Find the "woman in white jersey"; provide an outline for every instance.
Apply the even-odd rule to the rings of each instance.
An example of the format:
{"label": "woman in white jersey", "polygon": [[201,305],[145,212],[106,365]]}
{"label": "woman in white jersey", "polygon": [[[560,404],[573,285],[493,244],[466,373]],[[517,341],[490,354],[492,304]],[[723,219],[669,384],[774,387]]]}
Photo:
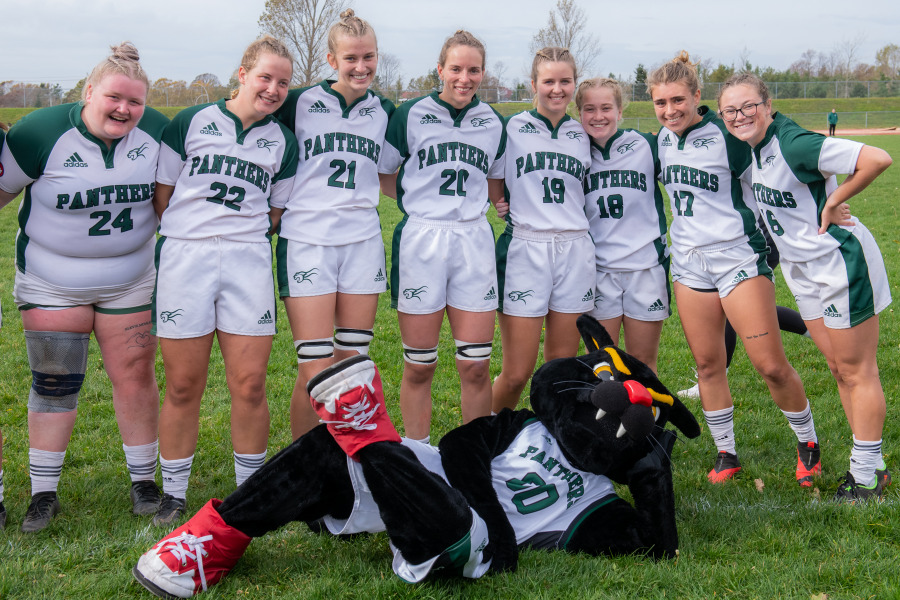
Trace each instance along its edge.
{"label": "woman in white jersey", "polygon": [[26,189],[19,215],[14,297],[21,313],[33,379],[28,401],[29,456],[33,497],[22,526],[23,531],[38,531],[47,525],[60,506],[56,494],[65,454],[75,421],[78,395],[84,379],[89,339],[93,331],[113,388],[113,402],[132,481],[132,499],[135,513],[152,515],[161,497],[154,481],[157,450],[158,393],[155,376],[156,341],[150,329],[150,307],[154,274],[152,248],[157,221],[151,203],[160,137],[168,119],[144,105],[149,84],[134,46],[125,42],[113,48],[111,56],[96,66],[85,82],[82,102],[46,108],[32,113],[10,130],[0,160],[0,205],[4,205]]}
{"label": "woman in white jersey", "polygon": [[395,106],[368,89],[374,79],[378,58],[376,35],[370,25],[348,8],[329,32],[327,60],[338,76],[335,81],[323,81],[311,87],[291,91],[276,115],[296,136],[301,150],[293,192],[284,206],[273,205],[273,213],[283,212],[277,245],[279,294],[283,299],[293,335],[299,367],[291,401],[291,429],[295,439],[319,423],[306,392],[306,382],[328,365],[357,353],[366,353],[371,342],[379,294],[386,290],[385,256],[377,207],[380,195],[378,164],[381,155],[387,123]]}
{"label": "woman in white jersey", "polygon": [[[849,470],[839,485],[835,499],[850,502],[879,497],[891,479],[883,460],[881,447],[886,405],[876,358],[879,334],[879,313],[890,304],[891,298],[884,262],[872,234],[855,217],[848,221],[841,211],[843,204],[865,188],[893,162],[885,151],[853,141],[824,136],[805,130],[779,113],[773,113],[767,86],[753,74],[734,75],[722,86],[718,100],[721,114],[730,133],[752,146],[752,189],[762,217],[781,255],[782,272],[797,302],[800,313],[838,384],[839,395],[854,437]],[[839,186],[835,174],[850,174]]]}
{"label": "woman in white jersey", "polygon": [[756,211],[739,178],[750,169],[749,148],[726,132],[724,123],[700,103],[701,94],[696,69],[685,51],[678,56],[650,73],[648,85],[657,118],[662,126],[657,138],[661,177],[671,201],[671,268],[676,301],[685,335],[697,366],[700,396],[704,414],[717,449],[715,464],[707,476],[712,483],[720,483],[734,476],[741,468],[735,447],[733,403],[726,376],[724,332],[726,315],[743,342],[748,357],[765,382],[776,404],[782,409],[798,439],[796,477],[801,486],[812,486],[812,477],[820,473],[819,446],[809,405],[801,380],[785,357],[776,314],[773,275],[765,260],[766,242],[757,226]]}
{"label": "woman in white jersey", "polygon": [[543,356],[545,361],[576,354],[580,338],[575,323],[578,316],[593,309],[595,273],[594,246],[588,231],[583,184],[585,173],[590,163],[590,142],[581,125],[565,113],[575,91],[577,75],[574,59],[567,49],[547,46],[534,56],[531,74],[535,108],[510,117],[506,123],[505,195],[509,203],[508,226],[497,241],[502,368],[493,385],[492,410],[498,412],[504,408],[515,409],[520,397],[534,370],[544,326]]}
{"label": "woman in white jersey", "polygon": [[264,462],[269,431],[269,414],[265,388],[265,377],[275,329],[275,305],[270,238],[269,200],[283,204],[291,191],[297,163],[297,148],[295,135],[271,116],[285,101],[293,70],[293,58],[282,42],[265,35],[247,47],[238,70],[240,86],[231,99],[189,108],[179,113],[164,132],[154,202],[161,219],[157,256],[158,275],[154,303],[154,320],[166,373],[165,397],[160,414],[160,457],[164,495],[153,523],[166,525],[183,514],[189,477],[198,437],[200,404],[206,383],[213,338],[217,337],[225,366],[226,380],[231,397],[231,435],[238,486]]}
{"label": "woman in white jersey", "polygon": [[[405,102],[391,116],[379,169],[383,174],[397,174],[396,186],[386,185],[385,193],[395,196],[404,217],[395,229],[392,247],[391,286],[392,306],[397,307],[405,361],[400,393],[401,410],[407,438],[429,439],[431,414],[431,385],[436,365],[439,334],[446,311],[456,346],[456,364],[461,380],[462,417],[464,422],[490,413],[491,398],[489,367],[494,328],[494,312],[497,306],[497,280],[493,256],[494,236],[485,214],[489,206],[488,180],[502,179],[505,138],[501,116],[475,95],[484,75],[485,53],[483,44],[470,33],[460,30],[445,41],[436,67],[443,84],[442,91]],[[501,195],[500,186],[492,183],[492,199]]]}
{"label": "woman in white jersey", "polygon": [[623,103],[621,87],[617,81],[607,78],[593,78],[580,83],[575,98],[582,125],[591,140],[591,166],[585,181],[585,202],[596,253],[597,282],[592,313],[616,341],[623,329],[626,350],[656,371],[659,346],[663,322],[670,314],[669,264],[664,203],[657,181],[659,169],[655,136],[630,129],[619,129],[618,124],[622,117]]}

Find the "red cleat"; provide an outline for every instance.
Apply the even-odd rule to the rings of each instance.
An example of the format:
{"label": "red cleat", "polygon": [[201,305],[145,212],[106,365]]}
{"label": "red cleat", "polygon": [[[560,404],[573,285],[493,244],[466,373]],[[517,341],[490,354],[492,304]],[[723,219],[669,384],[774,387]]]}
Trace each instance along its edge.
{"label": "red cleat", "polygon": [[713,469],[709,472],[708,477],[709,481],[714,484],[721,483],[734,477],[742,468],[737,456],[725,451],[720,451],[717,456]]}

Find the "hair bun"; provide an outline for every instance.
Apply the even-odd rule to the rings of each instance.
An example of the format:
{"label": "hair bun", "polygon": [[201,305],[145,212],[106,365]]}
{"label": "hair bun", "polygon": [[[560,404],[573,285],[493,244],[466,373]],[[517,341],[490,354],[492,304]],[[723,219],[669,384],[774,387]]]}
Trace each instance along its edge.
{"label": "hair bun", "polygon": [[355,12],[352,8],[348,8],[342,12],[339,15],[342,20],[351,18],[355,16]]}
{"label": "hair bun", "polygon": [[136,62],[140,61],[139,53],[136,47],[130,41],[124,41],[117,45],[109,47],[112,51],[111,58]]}

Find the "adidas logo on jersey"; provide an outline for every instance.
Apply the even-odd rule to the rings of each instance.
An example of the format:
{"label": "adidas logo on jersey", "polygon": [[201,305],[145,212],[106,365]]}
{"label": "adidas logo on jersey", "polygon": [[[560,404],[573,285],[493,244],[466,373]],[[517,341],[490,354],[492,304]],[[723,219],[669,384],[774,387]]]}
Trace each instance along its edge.
{"label": "adidas logo on jersey", "polygon": [[211,122],[203,128],[201,128],[200,133],[206,135],[219,136],[220,138],[223,134],[219,131],[217,126],[215,122]]}
{"label": "adidas logo on jersey", "polygon": [[420,120],[420,124],[438,124],[442,121],[436,116],[432,114],[428,113]]}
{"label": "adidas logo on jersey", "polygon": [[83,160],[77,152],[74,152],[63,164],[64,167],[88,167],[88,164],[85,162]]}
{"label": "adidas logo on jersey", "polygon": [[661,311],[665,310],[665,307],[661,301],[662,300],[658,298],[648,309],[648,312],[652,312]]}
{"label": "adidas logo on jersey", "polygon": [[839,312],[834,304],[832,304],[826,308],[823,313],[825,317],[839,318],[842,317],[841,313]]}
{"label": "adidas logo on jersey", "polygon": [[385,281],[385,277],[383,273],[382,269],[379,269],[374,279],[375,282],[378,282]]}
{"label": "adidas logo on jersey", "polygon": [[731,283],[736,284],[748,279],[750,278],[745,270],[740,270],[733,279]]}
{"label": "adidas logo on jersey", "polygon": [[593,302],[594,298],[593,290],[589,289],[586,294],[582,297],[582,302]]}
{"label": "adidas logo on jersey", "polygon": [[661,145],[665,147],[670,146],[672,146],[672,142],[671,142],[669,134],[665,134],[667,135],[663,138]]}
{"label": "adidas logo on jersey", "polygon": [[494,286],[489,291],[484,297],[483,299],[486,300],[494,300],[498,297],[497,296]]}
{"label": "adidas logo on jersey", "polygon": [[310,106],[308,110],[309,113],[330,113],[330,111],[320,99]]}
{"label": "adidas logo on jersey", "polygon": [[539,130],[530,122],[528,122],[518,130],[521,133],[531,133],[540,134]]}
{"label": "adidas logo on jersey", "polygon": [[268,309],[258,321],[258,324],[269,324],[273,323],[271,312]]}

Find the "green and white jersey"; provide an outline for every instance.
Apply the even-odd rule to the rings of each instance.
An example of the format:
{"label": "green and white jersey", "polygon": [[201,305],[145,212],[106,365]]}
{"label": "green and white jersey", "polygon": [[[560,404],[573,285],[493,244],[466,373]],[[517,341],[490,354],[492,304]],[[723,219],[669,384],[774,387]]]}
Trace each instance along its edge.
{"label": "green and white jersey", "polygon": [[506,141],[502,118],[492,107],[476,98],[463,109],[457,109],[446,103],[435,93],[408,101],[394,112],[389,123],[379,172],[389,174],[400,168],[397,181],[397,199],[400,210],[406,215],[430,220],[453,221],[470,221],[482,217],[489,207],[487,178],[503,179],[503,157]]}
{"label": "green and white jersey", "polygon": [[378,169],[389,117],[394,112],[394,104],[370,91],[348,106],[342,95],[332,89],[330,81],[323,81],[314,86],[289,91],[286,102],[274,115],[295,133],[299,146],[299,161],[292,194],[284,206],[273,201],[273,206],[286,209],[281,221],[280,236],[295,241],[318,245],[333,246],[361,242],[380,234],[381,228],[377,208],[380,196]]}
{"label": "green and white jersey", "polygon": [[584,177],[591,161],[590,141],[580,123],[566,115],[554,126],[534,109],[511,116],[506,123],[507,145],[505,156],[505,194],[510,206],[507,220],[514,228],[539,232],[585,232],[589,229],[585,212]]}
{"label": "green and white jersey", "polygon": [[9,131],[0,159],[0,188],[9,193],[25,192],[19,211],[19,231],[17,235],[17,268],[56,286],[83,289],[114,286],[134,281],[152,264],[152,247],[157,220],[152,204],[161,136],[168,119],[157,111],[147,107],[140,122],[128,135],[113,141],[110,147],[89,132],[82,118],[82,104],[72,103],[41,109],[26,116]]}
{"label": "green and white jersey", "polygon": [[298,150],[295,135],[270,115],[244,130],[240,119],[228,110],[224,99],[214,103],[200,105],[183,110],[176,115],[163,134],[157,178],[158,183],[175,186],[174,192],[163,215],[160,230],[161,235],[181,239],[196,239],[219,237],[235,241],[259,242],[265,240],[270,226],[269,201],[283,205],[290,195],[297,166]]}
{"label": "green and white jersey", "polygon": [[606,271],[635,271],[647,269],[665,263],[668,252],[666,237],[666,221],[663,197],[657,181],[660,171],[655,136],[630,129],[619,129],[603,147],[591,143],[591,165],[584,182],[586,211],[590,225],[590,233],[595,243],[597,267]]}
{"label": "green and white jersey", "polygon": [[660,177],[670,198],[672,217],[670,232],[672,245],[682,253],[688,249],[735,240],[745,235],[750,235],[758,229],[756,221],[757,215],[749,187],[750,169],[750,150],[748,145],[728,134],[722,121],[715,118],[715,114],[703,105],[700,109],[701,121],[687,129],[681,137],[665,127],[661,128],[657,140],[661,172]]}
{"label": "green and white jersey", "polygon": [[836,174],[853,174],[863,143],[826,136],[806,130],[779,113],[775,113],[774,120],[761,143],[753,149],[752,182],[753,193],[764,221],[783,259],[794,262],[804,262],[818,258],[838,248],[851,234],[844,228],[832,224],[824,235],[817,234],[821,223],[820,216],[828,197],[837,187]]}

